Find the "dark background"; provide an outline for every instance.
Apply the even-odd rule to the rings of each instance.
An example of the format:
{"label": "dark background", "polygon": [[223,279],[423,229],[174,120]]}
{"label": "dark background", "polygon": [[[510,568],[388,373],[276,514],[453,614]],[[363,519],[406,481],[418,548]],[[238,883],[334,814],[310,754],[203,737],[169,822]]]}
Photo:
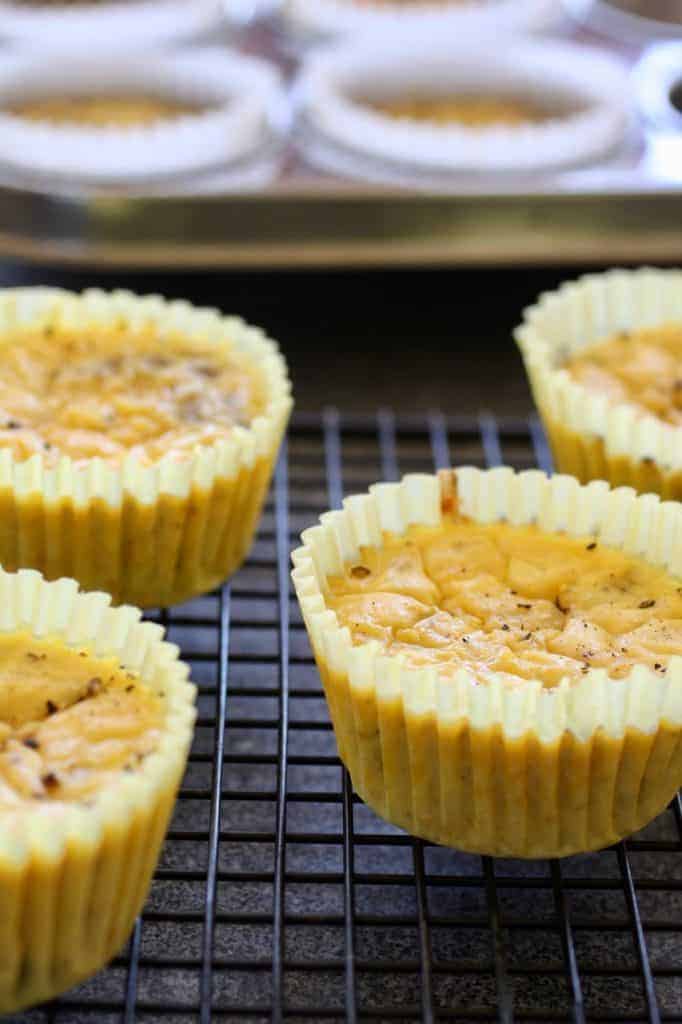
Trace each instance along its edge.
{"label": "dark background", "polygon": [[46,284],[78,289],[93,286],[106,288],[125,287],[141,293],[153,292],[214,306],[264,327],[281,345],[292,372],[297,410],[314,411],[332,403],[349,412],[373,412],[378,406],[390,406],[402,413],[419,413],[436,407],[449,414],[471,414],[485,408],[500,415],[526,415],[532,405],[512,333],[524,307],[533,302],[539,293],[581,273],[577,269],[459,270],[407,270],[343,272],[140,274],[112,271],[107,274],[13,265],[0,266],[0,281],[3,285]]}

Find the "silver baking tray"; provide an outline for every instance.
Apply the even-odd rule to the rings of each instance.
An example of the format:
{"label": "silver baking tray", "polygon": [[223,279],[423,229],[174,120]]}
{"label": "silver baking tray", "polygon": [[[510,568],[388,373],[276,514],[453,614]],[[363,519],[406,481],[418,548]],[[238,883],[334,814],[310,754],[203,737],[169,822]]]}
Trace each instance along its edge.
{"label": "silver baking tray", "polygon": [[[666,263],[682,261],[682,119],[675,90],[682,77],[682,41],[673,41],[678,26],[669,26],[672,41],[652,43],[646,20],[626,14],[627,33],[604,35],[604,2],[590,5],[584,0],[564,0],[575,20],[566,22],[566,35],[615,47],[633,63],[632,88],[641,115],[625,147],[598,165],[524,178],[466,175],[445,179],[413,179],[408,169],[395,170],[365,161],[355,153],[334,152],[334,164],[362,177],[325,174],[314,168],[312,147],[319,145],[304,123],[297,122],[286,140],[269,139],[255,164],[207,173],[201,178],[169,181],[133,192],[124,188],[75,188],[67,183],[34,181],[0,166],[0,255],[34,262],[109,267],[198,268],[279,268],[426,265],[522,265],[653,262]],[[294,70],[278,39],[276,20],[241,28],[237,41],[245,50],[278,60],[286,72]],[[589,21],[594,6],[597,21]]]}

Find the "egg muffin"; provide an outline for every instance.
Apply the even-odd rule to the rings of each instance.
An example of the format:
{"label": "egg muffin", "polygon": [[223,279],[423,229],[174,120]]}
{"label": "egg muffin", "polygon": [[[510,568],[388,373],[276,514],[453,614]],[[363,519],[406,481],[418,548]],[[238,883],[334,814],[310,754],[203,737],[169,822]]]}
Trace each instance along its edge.
{"label": "egg muffin", "polygon": [[516,331],[535,401],[546,430],[558,469],[585,481],[604,478],[613,485],[628,485],[641,492],[655,492],[667,499],[682,499],[682,276],[679,272],[643,269],[587,276],[540,297],[537,303],[525,311],[523,323]]}
{"label": "egg muffin", "polygon": [[573,478],[499,470],[461,469],[436,476],[416,475],[351,498],[303,535],[303,546],[294,553],[293,579],[324,686],[340,753],[358,793],[383,818],[427,840],[477,853],[519,857],[561,856],[603,847],[642,827],[667,805],[682,781],[682,507],[597,483],[582,488]]}
{"label": "egg muffin", "polygon": [[35,568],[51,579],[73,575],[86,588],[108,591],[116,602],[131,602],[144,607],[173,604],[215,587],[238,568],[251,544],[292,402],[285,364],[274,343],[238,319],[153,296],[140,298],[126,292],[76,294],[40,288],[0,291],[0,562],[6,569]]}
{"label": "egg muffin", "polygon": [[130,607],[111,608],[108,595],[80,593],[74,579],[47,583],[36,571],[0,572],[0,891],[0,1013],[9,1013],[51,998],[97,971],[122,948],[144,903],[184,769],[193,728],[195,691],[175,646],[164,642],[161,627],[140,621],[140,611]]}

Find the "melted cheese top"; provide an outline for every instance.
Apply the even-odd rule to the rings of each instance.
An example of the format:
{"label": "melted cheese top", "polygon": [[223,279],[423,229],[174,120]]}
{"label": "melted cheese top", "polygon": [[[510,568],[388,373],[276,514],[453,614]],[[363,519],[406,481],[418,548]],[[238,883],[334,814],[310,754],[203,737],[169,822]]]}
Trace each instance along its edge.
{"label": "melted cheese top", "polygon": [[145,127],[161,120],[167,120],[198,113],[205,108],[159,97],[132,94],[119,96],[59,96],[28,100],[6,107],[6,112],[25,119],[38,122],[95,128],[109,127],[122,128]]}
{"label": "melted cheese top", "polygon": [[0,635],[0,809],[31,801],[86,802],[125,773],[134,773],[158,745],[164,717],[163,701],[140,680],[137,674],[123,669],[114,658],[97,658],[82,649],[68,647],[60,640],[36,639],[27,634]]}
{"label": "melted cheese top", "polygon": [[671,323],[657,327],[624,332],[582,349],[565,363],[565,368],[574,379],[587,388],[606,396],[612,403],[626,403],[673,426],[682,426],[682,324]]}
{"label": "melted cheese top", "polygon": [[111,329],[86,334],[50,328],[43,332],[24,332],[12,338],[0,338],[0,447],[9,448],[20,461],[38,452],[51,464],[63,453],[79,460],[97,456],[118,462],[130,451],[152,462],[170,451],[185,453],[228,436],[236,425],[247,425],[264,407],[257,370],[236,359],[227,359],[182,347],[182,340],[162,342],[152,331],[131,335]]}
{"label": "melted cheese top", "polygon": [[386,534],[381,549],[363,549],[358,561],[347,566],[343,575],[329,579],[327,602],[350,632],[355,645],[376,639],[388,654],[401,655],[411,667],[435,666],[442,675],[453,675],[464,668],[481,684],[496,675],[511,685],[535,678],[550,688],[565,678],[577,679],[591,668],[604,668],[613,679],[621,678],[641,663],[664,675],[672,654],[682,654],[682,582],[640,560],[586,538],[578,539],[543,532],[533,526],[516,527],[505,523],[481,525],[455,515],[446,517],[439,527],[412,526],[404,537]]}

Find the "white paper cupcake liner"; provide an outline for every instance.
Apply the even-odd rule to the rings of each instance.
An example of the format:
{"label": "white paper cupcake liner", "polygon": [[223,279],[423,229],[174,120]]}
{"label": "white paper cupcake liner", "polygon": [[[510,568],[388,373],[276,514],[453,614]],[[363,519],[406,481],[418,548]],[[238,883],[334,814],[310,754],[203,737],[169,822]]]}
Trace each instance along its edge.
{"label": "white paper cupcake liner", "polygon": [[[607,153],[626,137],[630,121],[627,75],[621,62],[606,52],[566,43],[517,40],[497,46],[493,62],[489,47],[479,36],[434,38],[421,34],[382,40],[378,36],[342,46],[310,58],[299,81],[299,117],[323,139],[353,151],[402,165],[440,171],[524,172],[579,163]],[[465,94],[523,97],[557,114],[537,124],[477,129],[456,125],[439,125],[394,118],[362,105],[365,98],[380,100],[414,94],[442,96]]]}
{"label": "white paper cupcake liner", "polygon": [[549,28],[559,16],[559,0],[470,0],[466,2],[449,2],[445,0],[409,5],[402,7],[356,0],[284,0],[284,18],[287,28],[295,34],[310,41],[326,37],[344,36],[373,31],[410,31],[423,29],[438,32],[450,30],[473,30],[501,32],[537,30]]}
{"label": "white paper cupcake liner", "polygon": [[0,38],[22,45],[59,50],[84,48],[84,52],[91,53],[93,49],[108,50],[118,47],[127,51],[193,38],[218,28],[225,19],[223,0],[114,0],[110,2],[75,3],[57,2],[15,3],[5,0],[0,5]]}
{"label": "white paper cupcake liner", "polygon": [[[71,57],[49,62],[38,56],[7,57],[0,69],[0,162],[41,175],[94,183],[130,181],[184,174],[241,160],[273,141],[282,97],[279,74],[266,63],[225,50],[210,49],[174,55],[121,58]],[[207,109],[135,128],[93,127],[36,122],[2,111],[2,107],[51,95],[99,94],[147,94],[186,103],[206,104]]]}

